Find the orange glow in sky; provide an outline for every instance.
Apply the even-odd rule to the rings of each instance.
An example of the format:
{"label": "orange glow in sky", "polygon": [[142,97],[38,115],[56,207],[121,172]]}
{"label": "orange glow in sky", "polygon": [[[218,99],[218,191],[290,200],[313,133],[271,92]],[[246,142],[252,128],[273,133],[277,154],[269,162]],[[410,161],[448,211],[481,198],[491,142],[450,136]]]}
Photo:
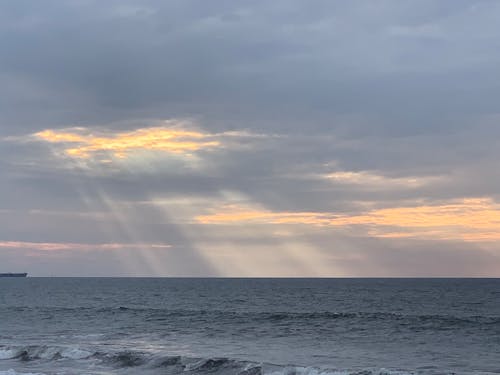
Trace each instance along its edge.
{"label": "orange glow in sky", "polygon": [[500,240],[500,206],[487,197],[476,199],[465,199],[435,206],[427,205],[407,207],[398,207],[372,210],[362,214],[343,215],[321,212],[274,212],[234,206],[228,206],[222,210],[196,217],[197,221],[204,224],[222,224],[250,222],[268,224],[296,224],[320,226],[348,227],[363,226],[368,228],[367,234],[376,237],[393,238],[412,237],[453,240],[474,241],[495,241]]}
{"label": "orange glow in sky", "polygon": [[100,152],[107,152],[118,158],[124,158],[130,153],[136,151],[158,151],[179,154],[197,151],[201,149],[212,148],[220,146],[220,142],[216,140],[210,139],[210,135],[195,131],[168,128],[164,127],[150,127],[135,130],[128,132],[124,132],[108,135],[96,135],[88,130],[82,131],[78,129],[56,130],[49,129],[34,134],[35,138],[51,143],[59,143],[64,144],[64,149],[67,155],[77,158],[88,158],[93,154]]}

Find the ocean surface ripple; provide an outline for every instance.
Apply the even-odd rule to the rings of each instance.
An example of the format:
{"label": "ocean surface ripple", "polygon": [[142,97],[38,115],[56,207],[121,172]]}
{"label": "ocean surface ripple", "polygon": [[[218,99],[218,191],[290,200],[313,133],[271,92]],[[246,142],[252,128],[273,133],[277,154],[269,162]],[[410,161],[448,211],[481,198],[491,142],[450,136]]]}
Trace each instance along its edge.
{"label": "ocean surface ripple", "polygon": [[0,375],[33,374],[110,374],[318,375],[475,374],[500,374],[500,280],[493,279],[201,279],[27,278],[12,280],[0,279]]}

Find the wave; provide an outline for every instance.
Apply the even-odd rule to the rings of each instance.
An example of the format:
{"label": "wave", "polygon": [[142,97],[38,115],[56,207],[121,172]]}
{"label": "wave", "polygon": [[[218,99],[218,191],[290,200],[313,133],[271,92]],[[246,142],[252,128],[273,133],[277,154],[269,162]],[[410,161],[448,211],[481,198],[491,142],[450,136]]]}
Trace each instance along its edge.
{"label": "wave", "polygon": [[[374,371],[368,370],[364,370],[356,372],[325,370],[323,370],[311,367],[287,367],[280,371],[270,372],[263,375],[414,375],[410,372],[406,372],[387,370],[383,369]],[[0,375],[47,375],[40,372],[33,373],[31,372],[25,372],[15,371],[13,368],[8,370],[0,370]],[[237,374],[240,375],[252,375],[263,374],[260,372],[247,372],[244,371]]]}
{"label": "wave", "polygon": [[344,313],[326,312],[300,313],[288,313],[281,313],[265,314],[261,316],[261,319],[273,322],[294,323],[301,324],[316,321],[326,322],[340,320],[354,321],[358,324],[364,322],[368,323],[373,322],[389,323],[402,326],[412,330],[423,330],[427,329],[440,330],[454,329],[468,327],[488,328],[493,326],[500,329],[500,317],[496,316],[483,316],[479,315],[469,316],[461,316],[430,314],[416,315],[385,312],[375,312],[371,313],[363,312]]}
{"label": "wave", "polygon": [[[359,371],[328,369],[310,366],[279,365],[246,361],[221,357],[202,358],[179,356],[167,356],[135,351],[127,351],[106,353],[84,349],[76,347],[40,346],[0,347],[0,360],[37,361],[37,360],[50,361],[71,360],[75,361],[92,360],[101,365],[105,365],[113,369],[139,368],[144,369],[159,369],[158,373],[173,375],[179,374],[188,375],[202,375],[210,373],[216,375],[409,375],[414,373],[407,371],[398,371],[382,369],[376,370],[370,369]],[[11,370],[0,371],[0,375],[44,375],[40,373],[24,373]]]}
{"label": "wave", "polygon": [[18,359],[22,361],[29,361],[42,359],[45,360],[57,360],[62,358],[79,360],[77,359],[85,359],[93,356],[95,353],[87,350],[83,350],[77,347],[66,347],[44,346],[24,346],[22,347],[0,347],[0,360],[14,359]]}
{"label": "wave", "polygon": [[346,320],[350,319],[373,320],[402,320],[406,319],[425,322],[430,321],[441,321],[461,323],[484,324],[500,324],[500,316],[482,315],[469,315],[423,314],[407,314],[381,311],[375,312],[337,312],[327,311],[305,312],[282,312],[278,311],[274,312],[248,312],[220,310],[204,310],[174,309],[120,306],[112,307],[41,307],[13,306],[0,307],[0,310],[15,312],[28,312],[38,314],[43,312],[52,314],[61,313],[75,314],[79,312],[83,313],[102,314],[134,314],[147,315],[149,319],[160,318],[191,317],[198,316],[205,316],[231,319],[232,318],[242,318],[257,321],[313,320]]}

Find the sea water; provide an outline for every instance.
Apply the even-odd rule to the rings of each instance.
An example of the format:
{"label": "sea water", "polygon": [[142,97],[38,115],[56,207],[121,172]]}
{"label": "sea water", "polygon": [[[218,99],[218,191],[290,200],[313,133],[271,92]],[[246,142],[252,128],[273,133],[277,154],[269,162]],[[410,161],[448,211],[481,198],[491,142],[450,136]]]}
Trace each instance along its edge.
{"label": "sea water", "polygon": [[500,373],[500,279],[183,279],[91,278],[21,278],[17,279],[0,279],[0,374],[165,374],[318,375],[347,374],[475,374]]}

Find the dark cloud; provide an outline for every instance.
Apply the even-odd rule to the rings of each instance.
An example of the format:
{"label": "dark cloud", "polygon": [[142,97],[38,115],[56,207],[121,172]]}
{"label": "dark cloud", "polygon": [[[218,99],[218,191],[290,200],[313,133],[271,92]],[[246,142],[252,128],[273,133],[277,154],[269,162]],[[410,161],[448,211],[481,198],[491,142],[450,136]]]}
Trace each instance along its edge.
{"label": "dark cloud", "polygon": [[[487,1],[469,2],[445,1],[437,5],[432,2],[382,2],[375,6],[369,2],[275,2],[271,5],[264,2],[185,2],[139,1],[101,3],[86,1],[66,3],[47,2],[43,7],[33,2],[4,3],[0,39],[3,49],[1,62],[3,95],[1,124],[9,133],[18,131],[12,124],[34,129],[44,126],[109,122],[113,119],[197,115],[208,118],[207,126],[218,127],[260,126],[267,119],[266,125],[283,130],[324,129],[336,128],[328,119],[340,114],[356,114],[368,117],[382,117],[374,127],[376,133],[428,133],[444,127],[443,118],[458,114],[494,111],[500,84],[494,79],[499,57],[489,44],[497,35],[495,12],[499,11],[497,3]],[[372,130],[362,126],[363,133]]]}

